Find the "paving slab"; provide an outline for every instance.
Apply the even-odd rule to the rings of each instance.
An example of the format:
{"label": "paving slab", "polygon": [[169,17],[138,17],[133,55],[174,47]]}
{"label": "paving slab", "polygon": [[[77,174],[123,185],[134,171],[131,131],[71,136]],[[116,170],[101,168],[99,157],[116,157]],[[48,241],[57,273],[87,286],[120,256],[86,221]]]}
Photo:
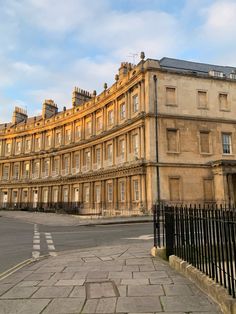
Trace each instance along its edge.
{"label": "paving slab", "polygon": [[40,287],[38,291],[33,295],[33,298],[53,298],[68,297],[73,288],[72,286],[64,287],[58,287],[52,286],[54,287]]}
{"label": "paving slab", "polygon": [[88,271],[87,278],[92,279],[90,278],[95,279],[104,279],[108,278],[108,276],[109,272],[107,271],[90,271],[89,273]]}
{"label": "paving slab", "polygon": [[178,284],[170,284],[168,285],[164,284],[163,287],[166,296],[175,296],[182,295],[186,296],[187,295],[193,295],[193,291],[191,290],[190,285]]}
{"label": "paving slab", "polygon": [[23,287],[15,286],[9,290],[0,297],[2,299],[26,299],[31,297],[39,288],[37,287]]}
{"label": "paving slab", "polygon": [[204,314],[221,313],[218,306],[212,302],[190,281],[172,269],[166,261],[148,256],[150,248],[146,243],[135,243],[131,245],[124,245],[73,251],[59,254],[58,256],[49,258],[24,267],[12,275],[0,281],[0,314],[29,314],[61,313],[65,314],[80,313],[90,314],[99,313],[136,314],[146,313],[155,314],[159,313],[172,314]]}
{"label": "paving slab", "polygon": [[90,300],[86,300],[85,307],[84,305],[83,312],[81,313],[85,314],[89,314],[96,313],[96,309],[99,301],[99,299],[88,299]]}
{"label": "paving slab", "polygon": [[155,312],[162,311],[162,309],[160,301],[158,297],[122,297],[118,298],[117,303],[116,312],[138,312],[136,313],[145,312]]}
{"label": "paving slab", "polygon": [[86,293],[85,286],[75,286],[69,296],[72,297],[82,298],[86,298]]}
{"label": "paving slab", "polygon": [[81,286],[83,285],[85,280],[83,279],[76,279],[66,280],[60,279],[62,280],[58,280],[55,284],[55,286]]}
{"label": "paving slab", "polygon": [[52,301],[46,308],[42,313],[45,314],[65,314],[69,313],[71,314],[76,313],[80,313],[82,309],[85,302],[85,298],[72,298],[74,299],[56,298],[58,299],[53,299]]}
{"label": "paving slab", "polygon": [[47,305],[50,301],[49,299],[41,299],[36,300],[30,299],[26,299],[22,300],[0,300],[0,314],[33,314],[31,313],[38,314],[42,312],[42,311]]}
{"label": "paving slab", "polygon": [[128,296],[156,296],[164,295],[164,291],[162,286],[160,285],[132,285],[128,286]]}
{"label": "paving slab", "polygon": [[215,305],[206,298],[201,297],[197,296],[161,296],[160,299],[162,304],[165,311],[175,311],[194,312],[199,311],[199,308],[201,308],[202,312],[211,311],[215,308]]}
{"label": "paving slab", "polygon": [[96,283],[90,282],[92,283],[87,283],[86,286],[87,298],[89,299],[108,298],[118,296],[117,293],[115,285],[113,282],[108,282]]}
{"label": "paving slab", "polygon": [[110,313],[114,313],[116,305],[116,298],[100,298],[96,309],[96,313],[106,313],[104,314]]}
{"label": "paving slab", "polygon": [[13,284],[0,284],[0,296],[5,293],[5,292],[13,287]]}

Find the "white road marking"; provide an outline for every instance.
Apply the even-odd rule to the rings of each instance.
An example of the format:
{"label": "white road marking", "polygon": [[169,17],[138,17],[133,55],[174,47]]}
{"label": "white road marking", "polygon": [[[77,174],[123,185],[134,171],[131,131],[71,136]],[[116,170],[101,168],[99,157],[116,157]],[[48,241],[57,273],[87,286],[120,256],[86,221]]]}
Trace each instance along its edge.
{"label": "white road marking", "polygon": [[55,248],[51,234],[52,233],[45,233],[45,236],[48,248],[49,254],[49,255],[53,256],[57,256],[56,251],[55,253]]}
{"label": "white road marking", "polygon": [[36,224],[34,224],[34,228],[33,245],[32,258],[36,259],[39,258],[40,254],[40,234],[38,230],[38,225]]}
{"label": "white road marking", "polygon": [[128,238],[124,238],[124,239],[139,240],[149,240],[153,239],[153,234],[148,234],[150,235],[142,235],[138,237]]}
{"label": "white road marking", "polygon": [[54,245],[48,245],[48,248],[49,250],[53,250],[54,252],[55,248]]}
{"label": "white road marking", "polygon": [[40,254],[41,253],[37,251],[33,251],[32,253],[32,257],[35,259],[39,258]]}
{"label": "white road marking", "polygon": [[49,252],[49,255],[55,257],[57,256],[57,252]]}
{"label": "white road marking", "polygon": [[[41,247],[40,242],[40,233],[38,229],[38,225],[36,223],[34,226],[33,245],[32,257],[35,259],[39,258],[40,256]],[[56,250],[55,248],[52,237],[50,232],[46,232],[44,233],[46,242],[47,243],[48,253],[51,256],[57,256],[57,252],[54,251]]]}

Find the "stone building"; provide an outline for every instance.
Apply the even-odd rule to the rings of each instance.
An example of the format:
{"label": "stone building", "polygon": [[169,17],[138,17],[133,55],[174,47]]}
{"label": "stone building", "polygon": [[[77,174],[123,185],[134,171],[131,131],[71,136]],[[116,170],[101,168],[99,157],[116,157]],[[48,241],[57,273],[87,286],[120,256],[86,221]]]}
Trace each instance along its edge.
{"label": "stone building", "polygon": [[41,117],[28,117],[26,111],[16,107],[12,117],[12,122],[0,125],[0,207],[37,207],[50,208],[79,206],[82,213],[98,212],[104,214],[140,214],[151,209],[153,203],[159,199],[168,202],[218,202],[236,202],[236,163],[235,159],[236,147],[236,70],[232,67],[211,65],[166,58],[159,60],[145,59],[142,53],[142,60],[136,65],[122,63],[119,69],[119,74],[115,76],[115,83],[109,88],[104,83],[104,91],[99,95],[75,88],[72,97],[72,107],[59,112],[54,100],[44,100]]}

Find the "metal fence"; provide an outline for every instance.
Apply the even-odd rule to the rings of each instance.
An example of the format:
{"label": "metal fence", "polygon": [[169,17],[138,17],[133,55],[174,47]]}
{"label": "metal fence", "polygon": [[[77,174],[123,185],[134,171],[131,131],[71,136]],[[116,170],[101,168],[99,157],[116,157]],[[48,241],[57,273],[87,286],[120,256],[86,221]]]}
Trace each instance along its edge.
{"label": "metal fence", "polygon": [[154,246],[165,246],[167,257],[173,254],[190,263],[204,273],[221,285],[228,289],[229,294],[236,298],[236,265],[235,261],[236,257],[236,208],[232,208],[228,206],[166,206],[162,204],[154,206]]}

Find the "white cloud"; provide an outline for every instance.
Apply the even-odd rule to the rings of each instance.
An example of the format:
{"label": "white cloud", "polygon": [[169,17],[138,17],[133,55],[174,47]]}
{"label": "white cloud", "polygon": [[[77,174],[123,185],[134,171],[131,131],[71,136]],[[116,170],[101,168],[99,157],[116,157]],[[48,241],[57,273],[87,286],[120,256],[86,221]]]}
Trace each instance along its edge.
{"label": "white cloud", "polygon": [[223,42],[231,40],[235,37],[236,23],[235,13],[236,13],[236,1],[225,1],[221,0],[214,3],[209,7],[205,10],[206,20],[204,27],[206,34],[210,39],[219,41]]}
{"label": "white cloud", "polygon": [[234,52],[236,47],[232,40],[236,26],[236,20],[233,15],[236,10],[236,1],[224,0],[196,0],[186,1],[184,8],[179,15],[158,10],[143,9],[122,11],[113,9],[111,0],[20,0],[8,0],[2,5],[0,13],[0,43],[1,47],[0,58],[0,94],[4,94],[4,90],[11,88],[11,92],[0,100],[1,118],[9,120],[11,115],[8,111],[13,108],[7,104],[27,104],[29,114],[34,115],[41,112],[41,105],[44,99],[52,98],[60,106],[71,106],[71,94],[74,86],[78,86],[84,89],[101,91],[105,81],[109,84],[113,82],[121,61],[133,61],[129,55],[144,52],[148,58],[160,58],[164,56],[177,57],[187,50],[194,52],[194,57],[188,56],[190,60],[199,55],[200,61],[225,63],[225,59],[233,64],[235,59]]}

